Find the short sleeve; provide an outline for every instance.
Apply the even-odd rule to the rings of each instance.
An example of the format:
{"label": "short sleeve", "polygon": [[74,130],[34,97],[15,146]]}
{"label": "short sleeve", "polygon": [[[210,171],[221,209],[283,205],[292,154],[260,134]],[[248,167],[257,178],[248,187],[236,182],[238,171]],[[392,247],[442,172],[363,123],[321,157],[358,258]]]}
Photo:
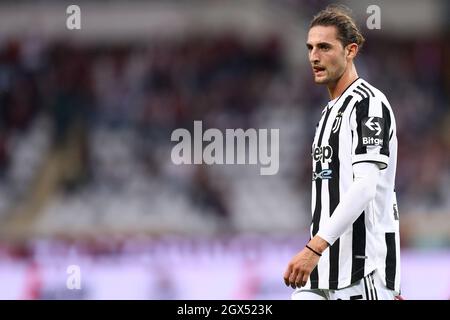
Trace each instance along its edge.
{"label": "short sleeve", "polygon": [[363,162],[371,162],[378,163],[381,169],[387,168],[389,161],[389,135],[391,123],[389,110],[383,102],[375,97],[368,97],[356,103],[350,115],[350,123],[352,135],[352,164]]}

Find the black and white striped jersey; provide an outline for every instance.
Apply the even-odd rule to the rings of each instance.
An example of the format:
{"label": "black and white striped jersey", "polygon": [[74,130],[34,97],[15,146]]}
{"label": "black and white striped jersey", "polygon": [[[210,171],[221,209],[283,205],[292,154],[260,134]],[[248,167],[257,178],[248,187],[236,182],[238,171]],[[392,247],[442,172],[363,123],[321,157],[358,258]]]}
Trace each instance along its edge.
{"label": "black and white striped jersey", "polygon": [[322,255],[317,266],[311,274],[306,287],[324,289],[341,289],[361,279],[377,268],[388,288],[400,292],[400,282],[399,220],[394,187],[397,157],[397,142],[395,118],[390,105],[383,93],[359,77],[346,89],[340,97],[328,103],[317,126],[312,148],[313,168],[311,237],[315,236],[320,228],[330,217],[353,181],[353,164],[360,162],[377,162],[381,169],[379,182],[376,188],[376,195],[357,219]]}

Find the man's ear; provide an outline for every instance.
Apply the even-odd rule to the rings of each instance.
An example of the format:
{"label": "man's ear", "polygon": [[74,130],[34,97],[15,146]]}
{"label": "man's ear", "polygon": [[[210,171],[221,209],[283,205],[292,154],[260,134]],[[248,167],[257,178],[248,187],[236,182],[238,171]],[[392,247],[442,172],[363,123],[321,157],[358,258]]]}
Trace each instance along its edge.
{"label": "man's ear", "polygon": [[347,58],[352,59],[354,59],[358,53],[359,47],[356,43],[352,43],[348,45],[347,44],[346,50],[346,54]]}

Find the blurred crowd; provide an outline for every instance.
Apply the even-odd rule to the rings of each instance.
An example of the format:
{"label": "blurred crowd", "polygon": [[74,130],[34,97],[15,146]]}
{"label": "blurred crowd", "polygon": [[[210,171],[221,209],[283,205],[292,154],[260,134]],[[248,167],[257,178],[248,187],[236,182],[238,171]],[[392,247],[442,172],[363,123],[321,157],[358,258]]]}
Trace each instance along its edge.
{"label": "blurred crowd", "polygon": [[[74,148],[80,160],[78,170],[58,183],[59,202],[58,211],[64,211],[78,197],[76,213],[99,215],[121,193],[117,216],[124,215],[131,202],[136,210],[168,211],[167,202],[174,204],[180,196],[188,199],[178,204],[179,212],[208,212],[215,216],[222,228],[233,228],[229,222],[236,196],[236,191],[223,172],[212,172],[206,165],[175,171],[170,164],[171,132],[177,128],[192,129],[193,120],[202,120],[204,127],[225,128],[257,128],[270,122],[279,114],[288,114],[276,121],[281,137],[285,130],[300,133],[285,145],[280,141],[281,158],[285,149],[291,150],[283,163],[289,162],[288,171],[280,169],[280,179],[294,195],[288,201],[306,200],[300,205],[301,209],[285,217],[304,216],[308,222],[311,168],[310,147],[316,123],[328,98],[326,90],[313,84],[310,69],[294,70],[287,62],[282,40],[274,35],[249,44],[234,33],[211,37],[193,36],[178,40],[153,39],[145,44],[87,45],[40,41],[36,39],[11,39],[0,44],[0,185],[5,189],[9,188],[12,153],[17,141],[28,139],[34,123],[44,117],[49,125],[40,127],[48,133],[52,143],[48,153],[68,147]],[[441,39],[398,40],[371,36],[368,40],[356,63],[361,76],[386,93],[396,115],[399,143],[397,191],[401,213],[407,214],[418,211],[448,213],[450,209],[450,131],[450,87],[450,64],[444,59],[450,49]],[[250,187],[240,191],[252,201],[261,201]],[[139,217],[129,223],[139,224]],[[128,204],[123,197],[133,200]]]}

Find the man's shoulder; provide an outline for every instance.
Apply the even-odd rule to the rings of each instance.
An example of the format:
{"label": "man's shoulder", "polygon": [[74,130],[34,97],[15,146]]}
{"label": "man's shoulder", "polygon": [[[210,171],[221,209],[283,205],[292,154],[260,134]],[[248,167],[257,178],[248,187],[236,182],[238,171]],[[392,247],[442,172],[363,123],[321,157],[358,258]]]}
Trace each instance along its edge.
{"label": "man's shoulder", "polygon": [[353,115],[355,110],[369,110],[366,112],[373,113],[380,113],[382,109],[386,107],[392,114],[393,111],[390,104],[387,98],[383,92],[362,78],[358,78],[355,82],[348,94],[352,96],[351,103],[350,102],[351,108],[350,117]]}
{"label": "man's shoulder", "polygon": [[353,91],[353,93],[358,99],[356,100],[361,101],[365,99],[371,99],[380,100],[384,102],[388,102],[388,100],[385,94],[379,89],[367,81],[361,78],[359,78],[357,83]]}

